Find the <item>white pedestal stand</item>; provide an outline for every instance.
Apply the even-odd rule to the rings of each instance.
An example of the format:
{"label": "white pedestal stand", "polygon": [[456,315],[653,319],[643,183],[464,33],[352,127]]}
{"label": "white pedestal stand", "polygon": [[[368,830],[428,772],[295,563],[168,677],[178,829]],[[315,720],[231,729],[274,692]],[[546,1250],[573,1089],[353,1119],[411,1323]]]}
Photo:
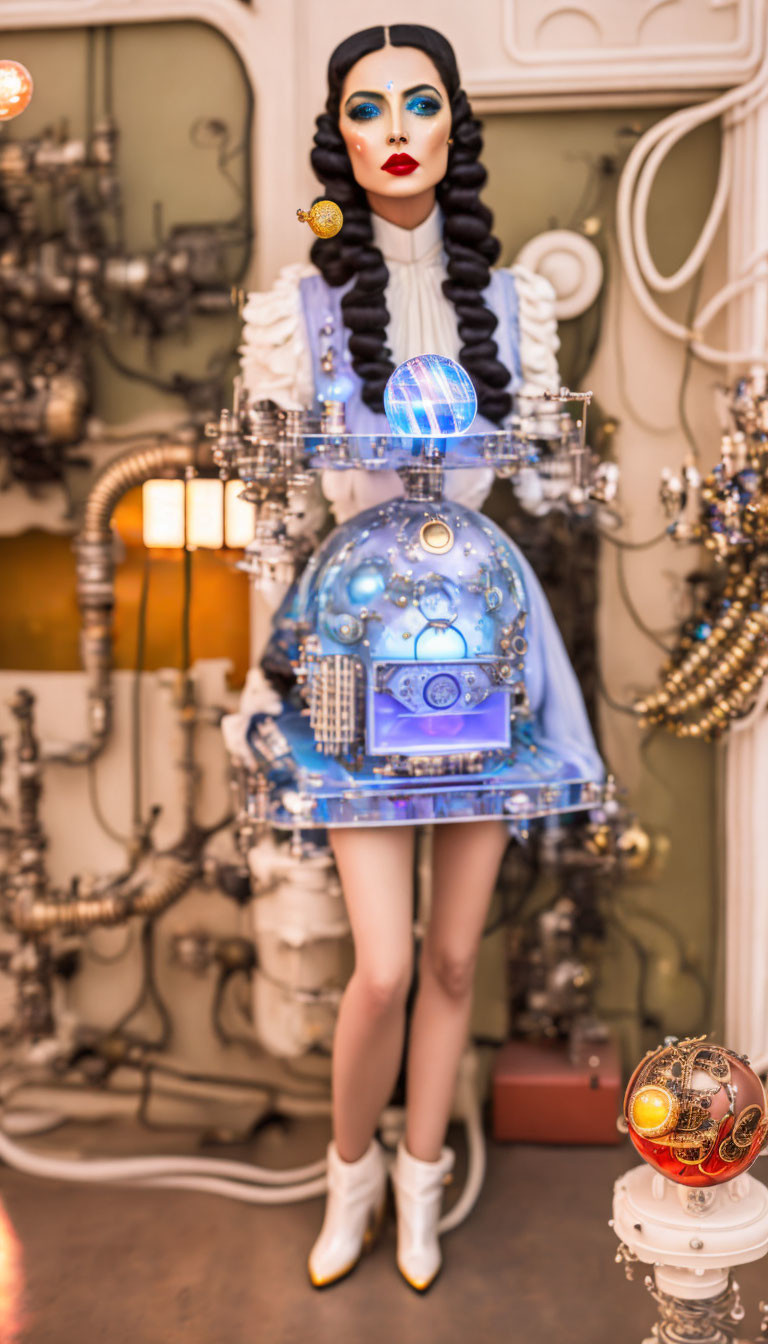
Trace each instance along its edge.
{"label": "white pedestal stand", "polygon": [[737,1283],[732,1279],[731,1268],[761,1258],[768,1250],[768,1189],[747,1173],[728,1183],[701,1189],[676,1185],[643,1164],[618,1179],[614,1191],[612,1225],[621,1243],[616,1261],[623,1262],[629,1278],[636,1261],[655,1266],[644,1282],[659,1308],[659,1321],[643,1344],[734,1344],[738,1324],[744,1317]]}

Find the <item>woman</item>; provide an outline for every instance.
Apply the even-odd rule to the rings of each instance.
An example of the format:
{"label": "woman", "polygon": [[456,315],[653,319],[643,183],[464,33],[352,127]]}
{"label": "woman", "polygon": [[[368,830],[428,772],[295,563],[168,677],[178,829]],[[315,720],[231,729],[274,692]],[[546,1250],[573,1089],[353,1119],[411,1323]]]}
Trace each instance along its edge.
{"label": "woman", "polygon": [[[291,408],[311,404],[317,394],[322,330],[331,331],[341,364],[349,361],[352,391],[347,404],[347,426],[352,433],[388,432],[381,397],[395,364],[427,350],[457,359],[470,374],[478,395],[478,428],[502,425],[512,409],[512,395],[557,389],[556,334],[550,286],[524,270],[490,272],[500,248],[491,233],[492,215],[478,198],[487,175],[479,161],[481,134],[460,84],[454,53],[442,35],[416,24],[366,29],[343,42],[329,59],[327,109],[318,117],[312,163],[324,191],[344,211],[344,226],[336,239],[316,241],[311,253],[317,272],[287,267],[271,294],[251,296],[245,311],[244,377],[251,393]],[[412,978],[412,888],[414,828],[335,828],[329,833],[347,904],[355,949],[355,969],[341,1001],[333,1053],[333,1139],[328,1148],[328,1199],[322,1229],[309,1257],[310,1279],[319,1288],[337,1280],[354,1267],[383,1214],[387,1171],[375,1129],[393,1088],[403,1051],[406,998]],[[397,1265],[409,1285],[423,1292],[442,1264],[437,1234],[442,1190],[454,1160],[444,1141],[457,1073],[468,1030],[476,955],[508,832],[501,820],[435,826],[432,918],[422,946],[408,1052],[406,1130],[392,1169],[398,1217]],[[325,473],[323,485],[339,522],[403,490],[396,474],[354,472]],[[447,493],[477,508],[490,486],[491,471],[449,471]],[[577,700],[578,733],[594,756],[594,746],[570,668],[565,662],[566,693]]]}

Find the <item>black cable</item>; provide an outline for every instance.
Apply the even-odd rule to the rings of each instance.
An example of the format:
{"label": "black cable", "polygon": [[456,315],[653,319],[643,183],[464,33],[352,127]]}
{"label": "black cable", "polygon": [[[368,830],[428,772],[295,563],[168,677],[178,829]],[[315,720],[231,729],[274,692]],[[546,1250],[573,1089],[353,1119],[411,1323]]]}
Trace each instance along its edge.
{"label": "black cable", "polygon": [[669,434],[677,429],[677,425],[660,426],[652,424],[644,418],[632,403],[627,385],[627,371],[624,355],[623,332],[623,285],[621,281],[615,286],[614,303],[614,342],[616,354],[616,367],[618,388],[621,400],[628,410],[634,422],[651,435],[658,436]]}
{"label": "black cable", "polygon": [[148,599],[151,569],[151,557],[148,551],[145,556],[138,609],[137,625],[136,658],[132,689],[131,765],[132,773],[133,822],[135,834],[139,832],[143,822],[142,809],[142,791],[141,770],[142,762],[141,739],[141,699],[142,679],[145,657]]}
{"label": "black cable", "polygon": [[103,70],[103,78],[104,84],[103,91],[104,111],[107,118],[111,120],[113,112],[113,27],[108,25],[103,28],[103,55],[104,59]]}
{"label": "black cable", "polygon": [[138,994],[131,1005],[106,1034],[110,1036],[120,1034],[129,1022],[148,1001],[153,1005],[160,1019],[161,1031],[157,1041],[144,1040],[140,1043],[147,1048],[161,1050],[167,1048],[172,1036],[172,1021],[168,1010],[159,992],[155,977],[154,962],[154,920],[149,917],[145,919],[141,937],[142,959],[142,980]]}
{"label": "black cable", "polygon": [[650,958],[647,950],[642,943],[622,922],[616,915],[612,907],[605,914],[606,922],[613,925],[619,933],[631,947],[635,954],[638,965],[638,973],[636,989],[636,1004],[637,1018],[641,1031],[651,1024],[647,1004],[647,986]]}
{"label": "black cable", "polygon": [[127,921],[125,927],[126,939],[118,953],[110,956],[106,956],[95,951],[92,944],[89,940],[89,935],[95,930],[91,929],[86,930],[83,940],[89,959],[101,965],[113,965],[120,961],[126,956],[134,941],[135,927],[132,921]]}
{"label": "black cable", "polygon": [[98,348],[112,366],[125,377],[135,381],[143,382],[169,395],[180,396],[185,395],[181,384],[170,382],[147,372],[135,369],[123,362],[113,351],[102,335],[100,339]]}
{"label": "black cable", "polygon": [[[136,1118],[143,1127],[153,1132],[162,1132],[185,1131],[199,1134],[202,1125],[198,1122],[180,1121],[174,1121],[166,1125],[152,1120],[148,1114],[150,1102],[153,1094],[152,1075],[155,1070],[155,1065],[150,1062],[142,1065],[142,1083],[139,1092],[139,1103],[136,1114]],[[271,1107],[273,1103],[274,1091],[270,1086],[265,1085],[262,1090]],[[180,1099],[194,1103],[200,1099],[193,1097]],[[155,1090],[155,1095],[161,1095],[160,1090]],[[173,1100],[179,1101],[178,1094]]]}
{"label": "black cable", "polygon": [[[246,1090],[263,1092],[268,1088],[300,1100],[327,1100],[328,1096],[327,1088],[322,1091],[318,1089],[312,1092],[296,1089],[287,1089],[281,1084],[265,1084],[254,1080],[224,1075],[203,1073],[181,1069],[153,1060],[150,1065],[155,1073],[198,1084],[214,1084]],[[135,1061],[124,1061],[121,1066],[142,1070],[145,1064]]]}
{"label": "black cable", "polygon": [[129,837],[123,836],[114,829],[107,820],[102,811],[98,795],[96,775],[96,762],[92,759],[88,762],[87,771],[89,801],[94,817],[101,830],[110,838],[117,843],[124,846],[129,843]]}
{"label": "black cable", "polygon": [[643,542],[631,542],[615,536],[609,532],[596,527],[596,535],[614,546],[625,550],[638,551],[650,549],[669,537],[668,531],[666,528],[659,534]]}
{"label": "black cable", "polygon": [[236,1045],[248,1050],[261,1053],[255,1040],[244,1035],[230,1032],[223,1023],[222,1016],[227,987],[235,974],[244,972],[244,968],[221,966],[218,973],[211,1002],[211,1023],[217,1037],[224,1045]]}
{"label": "black cable", "polygon": [[89,26],[85,29],[86,47],[85,102],[85,135],[86,149],[90,150],[94,126],[95,94],[95,55],[96,33],[94,28]]}
{"label": "black cable", "polygon": [[634,604],[628,589],[624,567],[624,554],[621,548],[616,550],[616,560],[617,576],[620,594],[623,602],[634,623],[642,633],[667,655],[671,655],[673,651],[659,637],[643,620]]}
{"label": "black cable", "polygon": [[608,690],[605,684],[599,664],[595,664],[595,673],[599,693],[611,709],[638,719],[638,711],[632,706],[623,704],[615,699]]}
{"label": "black cable", "polygon": [[536,888],[540,874],[539,862],[533,861],[527,879],[522,885],[516,896],[515,902],[510,905],[507,898],[507,889],[502,885],[501,890],[502,909],[498,916],[483,929],[482,937],[486,938],[505,925],[511,924],[519,917]]}
{"label": "black cable", "polygon": [[711,987],[703,973],[690,959],[686,951],[682,932],[662,915],[638,905],[629,903],[622,897],[622,909],[631,915],[655,924],[666,932],[674,943],[678,954],[679,971],[694,980],[700,991],[702,999],[702,1023],[692,1034],[707,1034],[711,1029],[711,1014],[712,992]]}
{"label": "black cable", "polygon": [[676,800],[676,794],[669,786],[669,782],[651,766],[648,751],[649,747],[659,731],[661,724],[652,724],[641,740],[639,751],[640,758],[646,770],[656,783],[662,787],[670,799]]}
{"label": "black cable", "polygon": [[[590,212],[587,208],[593,200],[592,211],[596,208],[602,195],[602,189],[603,184],[600,169],[600,159],[589,156],[578,156],[587,158],[588,166],[588,171],[584,187],[571,214],[567,228],[576,231]],[[573,155],[567,154],[563,157],[573,159]]]}
{"label": "black cable", "polygon": [[[700,451],[687,416],[686,403],[686,393],[692,367],[693,358],[692,341],[686,342],[683,370],[678,397],[678,413],[681,427],[691,450],[694,460],[698,463],[700,459]],[[703,277],[703,263],[693,281],[686,316],[686,324],[689,330],[693,321],[698,303]]]}
{"label": "black cable", "polygon": [[183,554],[183,591],[181,637],[181,670],[185,673],[189,672],[190,662],[190,631],[192,584],[192,551],[185,547]]}

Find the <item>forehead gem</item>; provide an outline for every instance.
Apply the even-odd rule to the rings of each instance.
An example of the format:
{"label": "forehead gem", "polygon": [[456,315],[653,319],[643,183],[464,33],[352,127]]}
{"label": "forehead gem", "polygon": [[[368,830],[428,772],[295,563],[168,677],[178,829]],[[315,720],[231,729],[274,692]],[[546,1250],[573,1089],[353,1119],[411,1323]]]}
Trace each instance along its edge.
{"label": "forehead gem", "polygon": [[394,87],[394,84],[392,80],[388,80],[385,87],[388,92],[392,91]]}

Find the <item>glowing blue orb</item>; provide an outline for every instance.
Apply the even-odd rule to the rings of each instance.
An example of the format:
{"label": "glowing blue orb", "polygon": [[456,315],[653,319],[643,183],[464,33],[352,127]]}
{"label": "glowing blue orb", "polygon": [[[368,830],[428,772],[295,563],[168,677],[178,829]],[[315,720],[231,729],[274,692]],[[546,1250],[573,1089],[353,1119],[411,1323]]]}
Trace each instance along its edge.
{"label": "glowing blue orb", "polygon": [[387,581],[386,568],[386,562],[381,560],[367,560],[358,565],[349,578],[347,587],[349,596],[354,603],[361,605],[371,602],[384,590]]}
{"label": "glowing blue orb", "polygon": [[424,354],[412,358],[399,365],[389,379],[384,392],[385,413],[393,434],[417,437],[457,435],[469,430],[477,411],[477,399],[474,387],[467,373],[459,364],[443,356],[432,354]]}

